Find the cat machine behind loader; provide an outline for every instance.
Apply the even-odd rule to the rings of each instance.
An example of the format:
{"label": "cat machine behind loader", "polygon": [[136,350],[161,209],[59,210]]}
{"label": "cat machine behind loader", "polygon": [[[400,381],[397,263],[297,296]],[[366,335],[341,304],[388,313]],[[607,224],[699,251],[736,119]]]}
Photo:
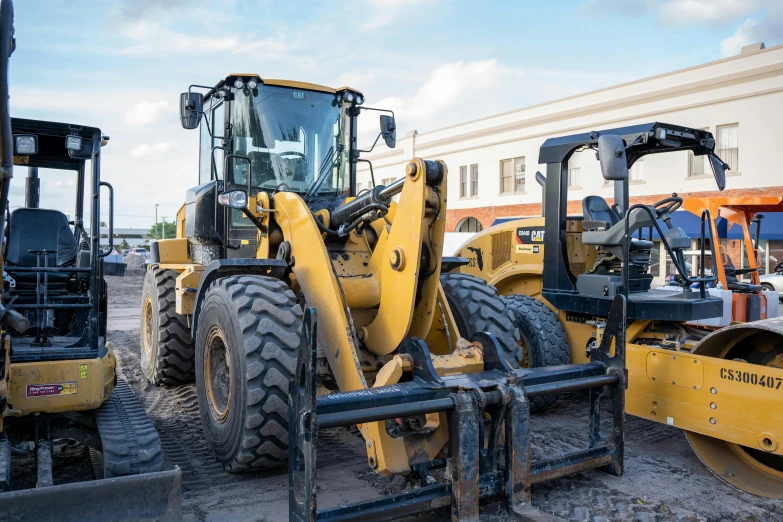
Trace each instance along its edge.
{"label": "cat machine behind loader", "polygon": [[[0,295],[0,520],[26,521],[49,520],[174,520],[180,515],[180,470],[165,467],[159,436],[129,386],[115,375],[116,360],[106,336],[107,289],[102,270],[102,257],[111,252],[100,249],[100,187],[109,189],[109,239],[112,235],[113,188],[100,177],[101,148],[109,139],[96,127],[8,117],[7,61],[13,46],[11,1],[1,0],[0,11],[0,148],[2,152],[0,202],[3,286]],[[39,168],[61,181],[70,174],[76,203],[71,221],[61,210],[41,208]],[[72,469],[60,469],[57,446],[80,450],[82,470],[91,470],[95,480],[75,481]],[[17,208],[8,214],[10,182],[14,167],[28,169],[25,203],[14,201]],[[85,189],[88,195],[90,220],[87,230],[83,224]],[[61,194],[46,194],[50,201],[64,199]],[[51,186],[69,186],[61,182]]]}
{"label": "cat machine behind loader", "polygon": [[[626,413],[682,428],[697,455],[718,478],[740,489],[769,498],[783,498],[783,420],[777,412],[783,411],[783,321],[780,317],[727,327],[711,333],[684,324],[722,316],[724,301],[709,294],[705,286],[716,283],[718,275],[704,270],[708,252],[716,260],[717,234],[711,224],[718,205],[711,203],[697,209],[701,222],[699,269],[695,275],[688,271],[684,256],[694,241],[671,221],[671,214],[685,203],[675,194],[652,205],[629,205],[628,168],[645,155],[688,151],[709,158],[720,191],[725,187],[725,165],[714,153],[714,138],[709,132],[662,123],[651,123],[547,139],[540,149],[539,163],[547,165],[544,187],[544,217],[509,221],[483,230],[457,251],[467,257],[473,249],[483,253],[483,269],[472,263],[459,269],[462,274],[476,276],[495,286],[508,302],[525,343],[525,355],[534,367],[553,359],[563,362],[584,362],[600,340],[615,295],[626,295],[628,312],[626,353],[628,373]],[[597,151],[604,179],[614,182],[614,206],[595,194],[583,198],[583,216],[567,216],[568,159],[579,151]],[[678,275],[679,289],[652,288],[651,254],[654,250],[652,228]]]}
{"label": "cat machine behind loader", "polygon": [[[479,498],[505,493],[511,511],[529,510],[531,483],[598,466],[622,473],[625,301],[621,295],[615,300],[604,340],[586,363],[536,371],[515,367],[519,356],[518,333],[506,308],[494,289],[475,277],[448,273],[466,260],[442,257],[446,210],[446,167],[443,162],[412,159],[399,181],[356,195],[356,165],[362,161],[356,143],[358,114],[375,109],[363,107],[363,95],[356,91],[234,73],[200,95],[193,88],[181,96],[181,117],[184,128],[201,128],[201,184],[189,190],[177,218],[177,237],[154,243],[142,299],[142,371],[154,383],[172,385],[195,377],[203,430],[213,455],[231,472],[273,468],[289,461],[291,520],[384,520],[451,504],[454,520],[478,520]],[[352,505],[319,510],[316,495],[316,446],[321,429],[356,425],[364,439],[368,466],[379,474],[413,474],[419,479],[415,489],[398,495]],[[529,402],[539,396],[572,389],[592,389],[591,423],[584,450],[530,462]],[[382,110],[380,137],[392,148],[395,140],[394,116]],[[611,404],[610,432],[601,434],[600,398]],[[316,396],[317,387],[332,392]]]}
{"label": "cat machine behind loader", "polygon": [[771,286],[763,287],[760,277],[760,270],[764,268],[758,251],[765,212],[783,212],[783,198],[778,196],[736,197],[716,197],[684,198],[683,209],[699,217],[706,209],[712,218],[708,224],[714,237],[719,238],[719,225],[723,229],[721,221],[725,221],[725,233],[734,226],[740,229],[742,236],[742,245],[745,252],[751,254],[745,256],[747,265],[738,269],[735,264],[741,259],[732,260],[722,243],[719,245],[717,262],[709,256],[705,261],[716,276],[722,291],[712,290],[711,292],[721,294],[726,302],[723,316],[713,321],[698,323],[709,327],[726,326],[735,322],[747,322],[779,316],[779,294]]}

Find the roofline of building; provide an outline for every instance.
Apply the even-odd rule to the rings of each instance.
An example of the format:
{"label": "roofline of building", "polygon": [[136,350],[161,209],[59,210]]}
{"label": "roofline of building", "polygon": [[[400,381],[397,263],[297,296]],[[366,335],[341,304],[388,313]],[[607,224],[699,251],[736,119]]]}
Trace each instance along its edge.
{"label": "roofline of building", "polygon": [[[783,49],[783,44],[782,44],[756,51],[750,53],[740,54],[668,72],[602,88],[577,94],[524,107],[471,120],[425,132],[417,133],[416,138],[420,138],[424,136],[447,130],[529,110],[559,103],[609,91],[679,74],[715,65],[762,54],[773,51]],[[402,139],[407,139],[407,135]]]}

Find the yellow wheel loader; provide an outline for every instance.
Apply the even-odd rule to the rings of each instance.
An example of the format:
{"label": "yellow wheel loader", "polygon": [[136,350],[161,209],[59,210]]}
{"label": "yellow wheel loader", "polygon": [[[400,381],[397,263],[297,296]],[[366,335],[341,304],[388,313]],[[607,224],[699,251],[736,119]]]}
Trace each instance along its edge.
{"label": "yellow wheel loader", "polygon": [[[180,99],[181,123],[187,129],[201,128],[199,185],[190,189],[177,217],[177,237],[154,242],[142,298],[141,365],[144,375],[155,384],[178,384],[194,378],[206,441],[217,460],[230,472],[273,468],[289,462],[291,520],[387,519],[451,504],[455,520],[478,520],[478,498],[505,493],[511,511],[529,510],[531,483],[601,466],[619,475],[622,471],[624,297],[618,295],[608,329],[616,333],[594,351],[588,363],[538,371],[516,368],[520,349],[512,317],[492,287],[475,277],[449,273],[466,260],[442,257],[446,207],[446,166],[441,162],[412,159],[399,181],[356,194],[356,164],[362,161],[356,142],[358,115],[365,111],[380,111],[381,138],[393,148],[396,134],[393,113],[363,106],[364,96],[358,91],[233,73],[212,87],[192,86]],[[357,425],[365,442],[368,466],[380,474],[407,474],[418,479],[417,487],[402,494],[347,506],[319,510],[315,492],[315,455],[319,429]],[[567,389],[592,389],[596,401],[584,450],[534,462],[530,460],[528,413],[531,400]],[[602,436],[597,404],[601,397],[612,404],[611,431]]]}
{"label": "yellow wheel loader", "polygon": [[[13,46],[11,1],[0,2],[0,139],[2,184],[0,191],[3,284],[0,300],[0,520],[156,520],[180,517],[180,469],[165,465],[159,436],[129,386],[115,375],[116,359],[106,336],[108,287],[103,277],[103,258],[112,251],[113,187],[100,179],[101,148],[109,139],[96,127],[8,117],[7,61]],[[39,168],[57,186],[73,185],[75,202],[72,220],[59,210],[41,208]],[[82,468],[93,469],[89,481],[57,466],[61,457],[56,447],[64,441],[81,442]],[[100,248],[100,187],[109,189],[109,250]],[[28,168],[24,202],[8,200],[14,167]],[[84,224],[85,190],[89,190],[89,226]]]}
{"label": "yellow wheel loader", "polygon": [[[783,498],[783,334],[783,321],[779,318],[732,326],[710,333],[684,323],[718,317],[725,313],[723,300],[708,293],[705,287],[718,279],[704,273],[706,255],[716,259],[713,219],[708,208],[700,208],[701,226],[699,272],[692,276],[683,255],[692,248],[692,239],[672,223],[671,214],[684,203],[676,194],[651,205],[628,205],[628,168],[646,154],[688,152],[709,157],[720,191],[724,188],[726,166],[714,153],[714,137],[708,132],[658,122],[547,139],[540,149],[539,163],[547,165],[546,176],[536,174],[544,188],[543,217],[513,220],[489,228],[471,238],[457,253],[471,259],[460,271],[493,284],[508,303],[521,334],[526,359],[532,367],[586,361],[603,334],[609,310],[615,295],[626,295],[628,312],[626,353],[628,374],[626,413],[685,429],[689,442],[702,461],[720,479],[740,489],[769,498]],[[567,216],[568,159],[580,151],[596,151],[605,180],[614,183],[614,206],[594,194],[583,198],[583,216]],[[652,288],[651,259],[656,235],[677,273],[678,287]]]}

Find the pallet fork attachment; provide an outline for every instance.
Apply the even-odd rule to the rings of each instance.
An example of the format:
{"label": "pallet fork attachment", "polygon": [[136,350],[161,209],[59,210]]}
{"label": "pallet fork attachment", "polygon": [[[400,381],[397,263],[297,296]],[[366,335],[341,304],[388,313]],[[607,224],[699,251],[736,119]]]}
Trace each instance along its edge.
{"label": "pallet fork attachment", "polygon": [[[589,469],[601,468],[619,476],[623,471],[624,399],[627,380],[625,366],[625,297],[619,294],[614,299],[603,338],[598,348],[592,350],[590,363],[535,369],[512,369],[505,360],[493,335],[479,332],[471,341],[482,343],[486,367],[483,372],[439,377],[428,363],[430,357],[425,342],[412,338],[406,339],[399,349],[414,358],[414,377],[409,382],[317,397],[315,372],[317,316],[314,308],[306,310],[296,376],[290,387],[289,505],[290,519],[298,522],[388,520],[451,505],[452,519],[458,521],[479,521],[479,499],[504,494],[509,512],[520,514],[530,513],[531,485]],[[315,484],[316,474],[316,451],[319,429],[397,418],[435,412],[446,412],[450,433],[450,452],[446,458],[412,464],[411,468],[420,478],[419,486],[409,491],[359,503],[318,510]],[[535,396],[590,389],[589,435],[586,449],[537,461],[531,460],[529,400]],[[605,436],[600,429],[600,401],[603,397],[611,400],[612,430]],[[446,480],[438,482],[430,472],[446,467]],[[501,452],[501,429],[505,435],[505,449]]]}

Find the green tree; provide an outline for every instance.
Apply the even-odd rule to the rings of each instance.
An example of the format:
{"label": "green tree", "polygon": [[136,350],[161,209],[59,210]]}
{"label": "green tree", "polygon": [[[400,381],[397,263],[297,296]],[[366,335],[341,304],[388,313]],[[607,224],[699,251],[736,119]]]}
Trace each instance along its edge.
{"label": "green tree", "polygon": [[126,240],[127,239],[123,239],[119,246],[120,250],[125,250],[129,249],[129,246]]}
{"label": "green tree", "polygon": [[[149,236],[154,239],[161,239],[163,236],[163,230],[164,223],[157,223],[157,231],[154,224],[149,228],[148,233]],[[176,237],[176,222],[165,222],[165,238],[170,239]]]}
{"label": "green tree", "polygon": [[102,228],[108,227],[107,226],[106,222],[102,221],[100,221],[99,226]]}

